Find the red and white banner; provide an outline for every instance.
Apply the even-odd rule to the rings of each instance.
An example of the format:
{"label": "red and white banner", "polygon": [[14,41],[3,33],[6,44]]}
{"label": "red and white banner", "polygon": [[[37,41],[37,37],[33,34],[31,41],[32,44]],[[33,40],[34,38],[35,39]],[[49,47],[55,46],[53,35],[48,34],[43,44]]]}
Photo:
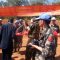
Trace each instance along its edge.
{"label": "red and white banner", "polygon": [[[7,7],[0,7],[0,16],[38,16],[40,13],[45,12],[51,12],[55,11],[58,12],[56,11],[60,10],[60,5],[39,5],[35,6],[19,6]],[[60,14],[56,13],[57,14],[55,15],[60,15]],[[53,13],[52,14],[53,16]]]}

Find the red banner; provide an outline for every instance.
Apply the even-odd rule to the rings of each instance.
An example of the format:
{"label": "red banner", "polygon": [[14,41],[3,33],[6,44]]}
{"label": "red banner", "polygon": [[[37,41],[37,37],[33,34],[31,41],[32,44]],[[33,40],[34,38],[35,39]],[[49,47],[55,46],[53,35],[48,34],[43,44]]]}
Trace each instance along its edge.
{"label": "red banner", "polygon": [[[50,12],[58,10],[60,10],[60,5],[41,5],[39,6],[19,6],[7,7],[0,7],[0,16],[36,16],[42,12]],[[58,15],[58,14],[57,13],[57,15]]]}

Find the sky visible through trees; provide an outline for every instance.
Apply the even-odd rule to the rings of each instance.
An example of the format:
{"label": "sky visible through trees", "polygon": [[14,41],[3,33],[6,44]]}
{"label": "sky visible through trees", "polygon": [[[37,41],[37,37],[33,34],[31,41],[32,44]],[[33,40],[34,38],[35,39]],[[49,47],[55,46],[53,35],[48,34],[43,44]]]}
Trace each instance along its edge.
{"label": "sky visible through trees", "polygon": [[44,5],[44,4],[48,5],[52,4],[50,5],[55,4],[60,4],[60,0],[0,0],[0,6],[19,6],[32,5]]}

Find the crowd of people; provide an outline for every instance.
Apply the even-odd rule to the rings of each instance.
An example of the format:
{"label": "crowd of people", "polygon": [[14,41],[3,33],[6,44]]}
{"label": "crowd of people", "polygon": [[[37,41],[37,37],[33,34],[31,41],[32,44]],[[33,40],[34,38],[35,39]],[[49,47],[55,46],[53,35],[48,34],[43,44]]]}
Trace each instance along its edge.
{"label": "crowd of people", "polygon": [[[30,59],[35,60],[55,60],[56,51],[57,47],[57,39],[60,35],[59,31],[60,33],[59,27],[56,22],[57,19],[55,19],[57,18],[46,13],[43,14],[42,13],[39,17],[35,18],[35,17],[31,19],[30,24],[26,24],[26,23],[23,19],[19,19],[14,21],[14,19],[13,18],[8,20],[8,23],[4,24],[2,24],[2,19],[0,19],[0,42],[2,50],[2,60],[12,60],[12,56],[11,58],[13,52],[14,52],[18,51],[19,53],[21,46],[22,48],[22,43],[23,35],[27,35],[28,37],[28,41],[26,47],[25,60],[32,60]],[[25,33],[23,32],[26,31]]]}

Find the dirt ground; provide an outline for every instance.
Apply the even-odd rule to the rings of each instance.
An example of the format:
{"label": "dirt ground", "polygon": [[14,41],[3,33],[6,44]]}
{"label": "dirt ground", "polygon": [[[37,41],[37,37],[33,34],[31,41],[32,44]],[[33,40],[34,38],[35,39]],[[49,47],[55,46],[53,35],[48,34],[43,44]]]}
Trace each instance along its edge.
{"label": "dirt ground", "polygon": [[[17,52],[13,53],[12,57],[13,59],[14,60],[25,60],[25,54],[26,44],[28,40],[28,38],[29,37],[25,36],[24,35],[23,40],[22,48],[21,48],[19,53]],[[58,45],[57,49],[56,60],[60,60],[60,38],[58,38]],[[3,60],[1,59],[2,57],[2,53],[0,48],[0,60]]]}

